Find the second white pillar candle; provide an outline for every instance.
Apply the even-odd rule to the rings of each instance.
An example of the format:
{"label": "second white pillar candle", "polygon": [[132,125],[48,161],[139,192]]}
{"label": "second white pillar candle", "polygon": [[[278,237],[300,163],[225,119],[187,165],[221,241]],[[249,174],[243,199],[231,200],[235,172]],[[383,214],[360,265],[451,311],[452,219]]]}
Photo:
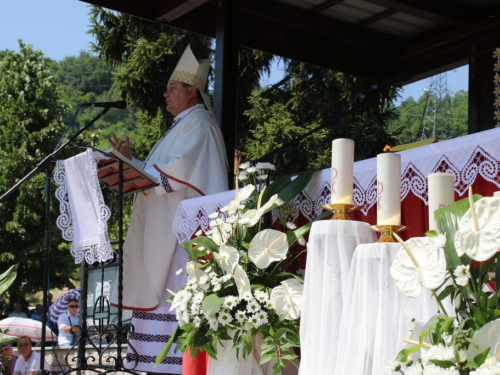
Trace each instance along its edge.
{"label": "second white pillar candle", "polygon": [[391,153],[385,153],[377,155],[377,225],[401,225],[401,158],[399,154]]}

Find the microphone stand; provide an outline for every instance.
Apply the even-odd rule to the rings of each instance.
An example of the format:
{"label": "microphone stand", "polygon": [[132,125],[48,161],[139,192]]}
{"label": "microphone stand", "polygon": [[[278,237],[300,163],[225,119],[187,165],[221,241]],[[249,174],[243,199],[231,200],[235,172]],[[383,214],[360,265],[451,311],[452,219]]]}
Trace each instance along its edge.
{"label": "microphone stand", "polygon": [[105,114],[109,111],[110,107],[105,107],[96,117],[83,127],[66,142],[39,162],[36,167],[20,180],[5,193],[0,198],[0,203],[6,199],[11,194],[23,183],[31,178],[43,169],[45,170],[45,191],[46,197],[45,228],[44,251],[45,253],[43,279],[43,309],[44,313],[42,317],[41,350],[40,355],[41,357],[39,375],[50,375],[49,369],[44,369],[45,348],[46,336],[47,307],[49,264],[50,242],[50,216],[51,176],[54,166],[55,156],[70,143],[72,142]]}

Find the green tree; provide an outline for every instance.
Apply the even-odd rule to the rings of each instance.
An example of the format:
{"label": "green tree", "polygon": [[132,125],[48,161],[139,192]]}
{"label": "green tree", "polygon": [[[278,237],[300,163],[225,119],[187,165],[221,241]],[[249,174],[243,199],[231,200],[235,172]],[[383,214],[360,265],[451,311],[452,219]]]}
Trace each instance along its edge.
{"label": "green tree", "polygon": [[[245,124],[249,129],[252,136],[246,137],[243,154],[246,159],[254,160],[320,126],[325,125],[322,129],[292,147],[304,149],[290,151],[273,156],[273,160],[281,173],[296,173],[302,170],[324,168],[330,165],[331,151],[331,141],[336,138],[350,138],[356,141],[356,159],[360,160],[374,156],[382,151],[385,145],[395,140],[394,134],[398,129],[392,130],[387,126],[388,121],[397,116],[391,103],[396,93],[395,89],[382,92],[372,92],[363,89],[370,86],[369,82],[344,74],[298,62],[286,61],[288,75],[279,86],[255,92],[250,101],[252,108],[246,112],[249,121]],[[353,109],[350,115],[340,118],[347,108]],[[360,91],[364,91],[363,98],[359,97]],[[382,94],[386,97],[379,99]]]}
{"label": "green tree", "polygon": [[[8,50],[0,63],[0,192],[4,192],[35,167],[37,163],[53,150],[63,130],[63,116],[66,106],[60,102],[61,89],[55,78],[55,62],[45,57],[41,51],[34,51],[31,46],[27,46],[19,41],[19,54]],[[19,263],[18,276],[13,286],[10,290],[11,300],[22,299],[26,293],[32,293],[40,290],[43,278],[45,206],[44,190],[45,186],[43,173],[39,173],[24,183],[6,199],[0,203],[0,244],[1,248],[0,261],[6,266]],[[53,225],[52,232],[50,275],[51,287],[73,286],[70,279],[75,269],[72,258],[63,246],[59,246],[61,232]],[[52,219],[57,216],[57,205],[54,201],[51,208]]]}

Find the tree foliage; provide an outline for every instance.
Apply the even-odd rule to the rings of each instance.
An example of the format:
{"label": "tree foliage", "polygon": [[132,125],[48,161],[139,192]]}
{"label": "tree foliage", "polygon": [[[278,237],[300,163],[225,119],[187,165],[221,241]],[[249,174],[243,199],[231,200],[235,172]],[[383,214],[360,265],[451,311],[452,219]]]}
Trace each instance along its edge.
{"label": "tree foliage", "polygon": [[468,102],[467,93],[462,90],[456,92],[453,96],[447,95],[440,99],[434,96],[428,91],[423,94],[418,100],[410,97],[401,102],[397,109],[397,118],[389,123],[390,128],[401,128],[401,132],[398,136],[397,142],[392,145],[409,143],[428,138],[438,138],[442,140],[454,138],[467,134],[468,130]]}
{"label": "tree foliage", "polygon": [[[66,107],[61,101],[61,89],[54,75],[55,63],[44,56],[41,51],[33,51],[32,46],[27,46],[19,41],[20,50],[18,54],[8,50],[0,63],[0,190],[3,194],[22,177],[32,170],[43,157],[52,152],[63,129],[63,117]],[[0,240],[1,248],[0,261],[6,266],[19,263],[18,277],[10,290],[11,300],[22,298],[24,293],[31,293],[39,290],[43,279],[45,200],[44,192],[45,186],[43,173],[39,173],[24,183],[6,199],[0,203]],[[56,287],[72,286],[70,278],[75,268],[71,260],[59,245],[60,233],[54,225],[52,229],[53,239],[51,249],[51,286]],[[51,207],[51,215],[55,218],[57,206],[54,201]]]}

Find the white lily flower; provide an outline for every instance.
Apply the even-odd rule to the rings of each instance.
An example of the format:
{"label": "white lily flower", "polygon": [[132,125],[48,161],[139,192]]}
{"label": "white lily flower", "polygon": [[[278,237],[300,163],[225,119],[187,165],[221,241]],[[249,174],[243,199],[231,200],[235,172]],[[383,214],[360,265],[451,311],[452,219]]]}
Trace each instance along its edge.
{"label": "white lily flower", "polygon": [[227,274],[229,274],[235,268],[239,261],[239,254],[237,249],[233,247],[228,246],[224,244],[221,244],[220,248],[218,253],[214,252],[213,255],[217,263],[222,270]]}
{"label": "white lily flower", "polygon": [[271,296],[270,299],[273,307],[280,316],[284,315],[287,320],[294,320],[299,318],[301,313],[303,289],[303,284],[296,279],[287,279],[289,280],[282,281],[280,286],[275,287],[271,292]]}
{"label": "white lily flower", "polygon": [[243,162],[245,163],[241,163],[239,166],[240,169],[245,170],[250,167],[250,162]]}
{"label": "white lily flower", "polygon": [[[474,203],[474,210],[468,210],[459,222],[459,228],[456,233],[454,242],[458,255],[461,256],[465,253],[474,260],[479,261],[484,261],[489,259],[495,255],[500,247],[500,198],[494,197],[485,197]],[[477,224],[478,228],[475,227],[474,211],[477,215]]]}
{"label": "white lily flower", "polygon": [[391,274],[398,290],[405,295],[414,298],[420,296],[423,287],[430,289],[436,289],[443,283],[446,275],[446,261],[443,248],[446,241],[445,235],[441,234],[436,237],[419,237],[408,240],[405,244],[409,251],[402,246],[398,251],[391,267]]}
{"label": "white lily flower", "polygon": [[251,297],[251,288],[250,281],[248,277],[248,276],[241,266],[238,264],[235,268],[233,274],[232,272],[232,276],[235,280],[236,285],[239,293],[239,297],[240,299],[244,299],[244,295],[246,295],[250,294]]}
{"label": "white lily flower", "polygon": [[266,229],[266,230],[259,232],[252,240],[248,251],[249,257],[258,268],[263,269],[267,267],[272,262],[281,260],[286,258],[286,254],[288,250],[288,242],[285,233],[271,229]]}

